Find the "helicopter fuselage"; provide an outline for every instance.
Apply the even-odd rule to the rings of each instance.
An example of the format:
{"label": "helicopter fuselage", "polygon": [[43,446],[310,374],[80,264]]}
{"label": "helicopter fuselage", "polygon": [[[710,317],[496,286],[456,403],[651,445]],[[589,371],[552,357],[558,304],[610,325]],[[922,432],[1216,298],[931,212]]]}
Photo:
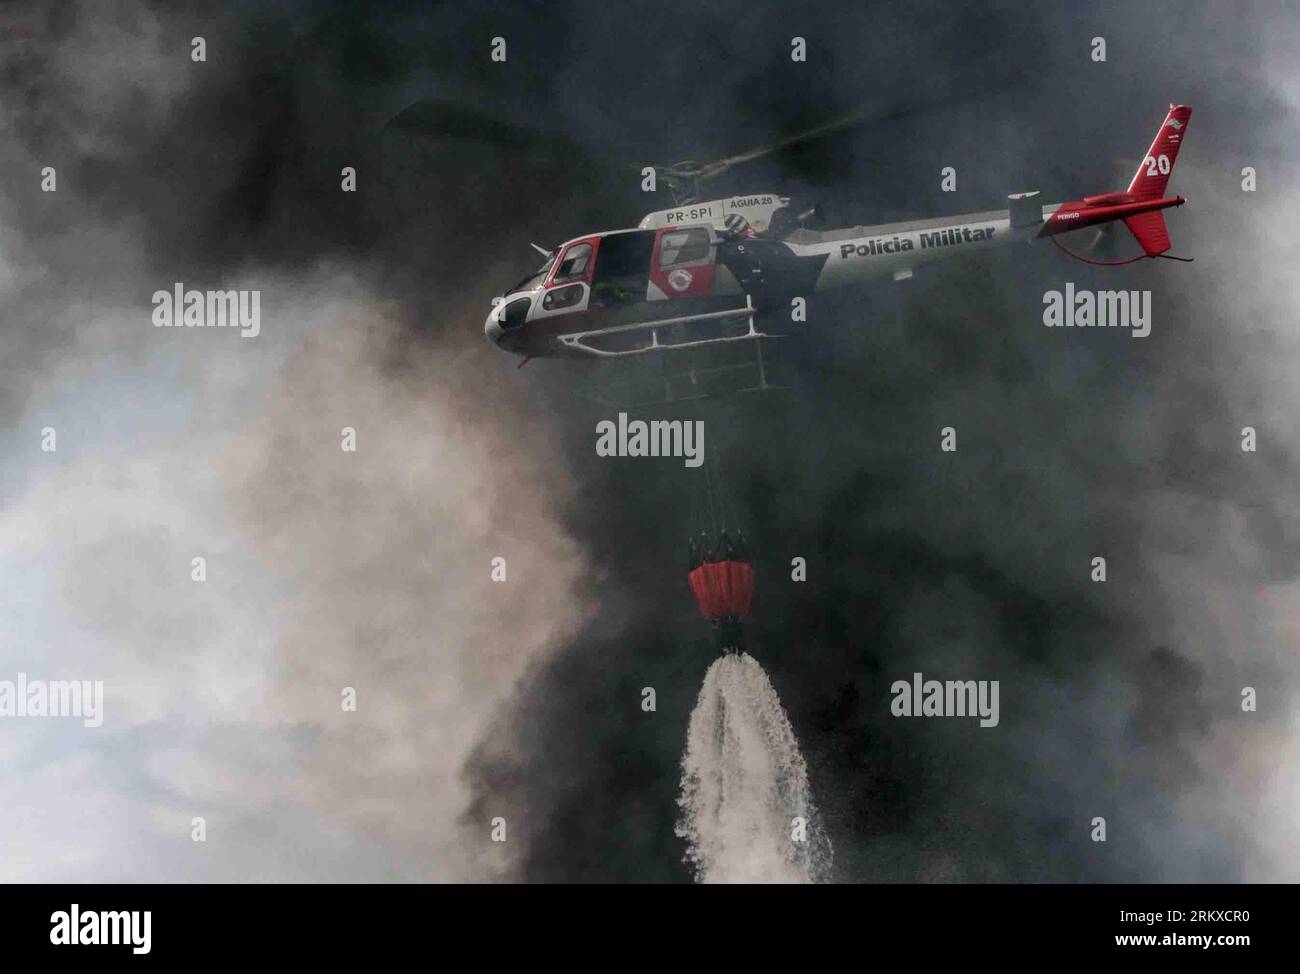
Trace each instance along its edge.
{"label": "helicopter fuselage", "polygon": [[881,278],[906,279],[920,265],[1147,214],[1184,202],[1181,197],[1140,198],[1130,193],[1113,193],[1062,204],[1040,205],[1035,192],[1010,196],[1008,209],[900,223],[818,230],[794,224],[773,228],[788,200],[773,193],[704,202],[648,215],[637,229],[606,232],[573,239],[552,252],[543,268],[497,302],[484,327],[488,338],[498,346],[527,358],[567,356],[614,357],[763,336],[754,326],[754,316],[791,308],[796,299]]}

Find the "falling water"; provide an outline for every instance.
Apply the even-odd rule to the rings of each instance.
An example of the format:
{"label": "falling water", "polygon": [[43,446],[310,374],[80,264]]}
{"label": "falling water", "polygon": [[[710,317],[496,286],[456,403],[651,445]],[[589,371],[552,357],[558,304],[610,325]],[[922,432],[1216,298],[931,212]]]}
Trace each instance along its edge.
{"label": "falling water", "polygon": [[[688,842],[686,861],[693,865],[697,881],[715,883],[807,883],[828,879],[832,847],[822,828],[809,791],[806,768],[788,718],[764,670],[752,656],[742,653],[722,655],[710,666],[690,720],[683,760],[679,819],[675,831]],[[806,837],[796,838],[797,818],[806,823]]]}

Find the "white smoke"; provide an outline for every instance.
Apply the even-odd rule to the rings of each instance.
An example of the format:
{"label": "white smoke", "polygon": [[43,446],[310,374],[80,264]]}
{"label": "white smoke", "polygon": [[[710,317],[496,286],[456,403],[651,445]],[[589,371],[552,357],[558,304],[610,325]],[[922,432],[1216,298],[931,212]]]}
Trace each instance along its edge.
{"label": "white smoke", "polygon": [[[8,596],[0,645],[0,677],[103,679],[106,717],[101,729],[59,720],[4,720],[0,764],[15,781],[0,811],[0,881],[474,881],[507,876],[525,844],[491,842],[491,818],[520,821],[524,811],[498,802],[476,813],[461,768],[527,669],[561,642],[574,614],[581,555],[556,521],[564,495],[551,472],[555,447],[545,427],[522,412],[503,389],[486,405],[480,391],[496,365],[475,334],[412,341],[361,280],[333,266],[287,279],[262,273],[264,330],[255,340],[225,329],[155,329],[149,319],[151,281],[141,278],[137,307],[62,307],[51,297],[46,321],[80,323],[41,374],[11,430],[0,430],[0,579]],[[509,566],[505,582],[493,582],[489,565],[499,555]],[[57,451],[41,452],[41,429],[57,429]],[[343,427],[356,429],[356,452],[341,449]],[[195,555],[206,557],[206,580],[190,575]],[[195,817],[206,821],[206,841],[190,839]],[[341,707],[343,687],[356,691],[356,710]]]}
{"label": "white smoke", "polygon": [[[188,38],[208,28],[168,23],[144,3],[83,4],[57,18],[35,3],[0,18],[0,62],[11,64],[16,96],[0,109],[0,170],[23,175],[0,186],[0,587],[6,595],[0,635],[0,678],[103,680],[104,726],[54,719],[1,721],[0,766],[9,785],[0,812],[0,882],[476,881],[507,876],[525,853],[521,808],[499,801],[477,808],[462,769],[522,677],[580,620],[575,584],[585,560],[561,524],[569,487],[548,420],[500,379],[504,359],[481,340],[475,281],[436,298],[445,319],[415,329],[392,286],[376,284],[356,257],[293,267],[246,256],[237,271],[191,247],[166,247],[167,230],[129,183],[145,171],[198,237],[212,230],[207,204],[222,198],[220,236],[241,236],[224,218],[241,196],[245,153],[256,153],[257,125],[223,131],[221,161],[213,170],[183,162],[149,171],[152,145],[192,142],[183,95],[196,83],[221,102],[247,87],[234,47],[204,66],[188,61]],[[260,291],[261,334],[248,340],[225,328],[155,328],[150,295],[175,283]],[[495,816],[510,821],[510,843],[490,840]],[[57,191],[44,194],[38,175],[57,164]],[[342,448],[343,428],[356,431],[356,451]],[[192,576],[194,557],[206,559],[204,579]],[[489,569],[497,558],[509,573],[495,581]]]}
{"label": "white smoke", "polygon": [[[697,881],[714,883],[810,883],[828,878],[832,848],[821,827],[808,784],[806,767],[787,716],[763,668],[749,654],[724,654],[709,668],[689,723],[679,801],[681,812],[676,832],[688,842],[686,860],[694,866]],[[795,840],[796,818],[806,823],[805,839]]]}

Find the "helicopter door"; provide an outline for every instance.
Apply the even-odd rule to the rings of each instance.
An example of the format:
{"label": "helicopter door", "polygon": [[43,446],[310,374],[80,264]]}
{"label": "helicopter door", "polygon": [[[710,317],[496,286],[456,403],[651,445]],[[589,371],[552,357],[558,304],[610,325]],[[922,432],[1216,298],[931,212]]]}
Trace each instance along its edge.
{"label": "helicopter door", "polygon": [[670,226],[658,230],[652,267],[649,294],[651,300],[706,296],[712,293],[714,282],[714,242],[712,230],[707,226]]}
{"label": "helicopter door", "polygon": [[651,230],[635,230],[606,233],[601,237],[592,281],[591,309],[608,309],[643,303],[647,300],[651,260],[657,232]]}
{"label": "helicopter door", "polygon": [[587,310],[589,304],[594,259],[600,244],[599,236],[570,243],[556,262],[546,283],[544,294],[533,311],[532,319],[538,319]]}

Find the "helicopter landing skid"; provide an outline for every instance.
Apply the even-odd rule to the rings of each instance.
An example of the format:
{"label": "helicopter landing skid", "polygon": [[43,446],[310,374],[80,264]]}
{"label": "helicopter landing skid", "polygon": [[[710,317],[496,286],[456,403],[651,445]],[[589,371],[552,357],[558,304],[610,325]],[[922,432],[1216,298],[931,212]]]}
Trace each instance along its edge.
{"label": "helicopter landing skid", "polygon": [[[567,350],[599,358],[622,358],[666,351],[714,346],[726,343],[784,337],[759,331],[755,326],[755,311],[751,297],[747,295],[745,307],[728,310],[632,323],[558,335],[557,339]],[[660,337],[664,331],[681,332],[700,323],[716,323],[720,325],[743,319],[747,321],[747,330],[740,334],[677,339]],[[596,346],[591,342],[649,332],[649,342],[625,348]]]}

